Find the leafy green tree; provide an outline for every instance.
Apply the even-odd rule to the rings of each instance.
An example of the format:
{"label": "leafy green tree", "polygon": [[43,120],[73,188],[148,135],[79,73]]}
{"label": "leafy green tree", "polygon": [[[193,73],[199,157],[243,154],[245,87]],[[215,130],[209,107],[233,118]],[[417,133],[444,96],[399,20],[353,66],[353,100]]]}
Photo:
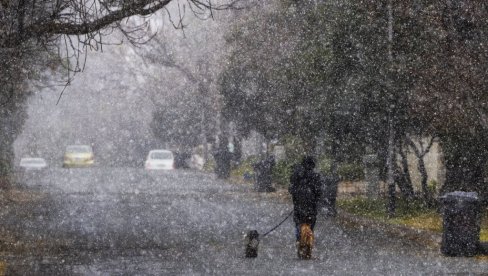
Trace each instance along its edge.
{"label": "leafy green tree", "polygon": [[326,1],[319,5],[312,5],[295,9],[283,4],[281,10],[262,12],[256,17],[237,26],[230,36],[229,42],[232,48],[227,69],[222,76],[222,92],[224,99],[226,116],[238,122],[245,132],[254,129],[270,138],[282,137],[289,134],[299,136],[312,149],[316,139],[325,133],[337,160],[359,156],[369,148],[380,156],[384,176],[386,171],[389,129],[393,128],[395,147],[405,147],[409,135],[422,135],[439,138],[444,151],[447,171],[446,191],[458,189],[479,191],[486,194],[487,186],[483,179],[487,160],[487,81],[485,77],[488,45],[486,4],[476,1],[391,1],[393,38],[388,41],[388,1]]}
{"label": "leafy green tree", "polygon": [[[270,12],[236,27],[235,31],[230,35],[229,43],[234,46],[229,61],[230,65],[222,77],[222,88],[227,116],[237,121],[246,133],[252,128],[270,138],[274,138],[290,134],[299,136],[306,145],[309,152],[313,152],[317,139],[322,139],[323,133],[330,137],[327,141],[332,141],[331,151],[337,154],[344,152],[343,157],[336,158],[357,159],[361,154],[364,141],[380,146],[384,145],[380,138],[385,137],[380,126],[385,124],[384,111],[387,104],[381,96],[381,91],[385,89],[382,63],[371,63],[364,59],[381,60],[378,49],[369,45],[385,45],[384,38],[374,34],[379,32],[372,27],[368,28],[364,27],[371,17],[370,13],[362,12],[352,3],[347,4],[334,2],[319,7],[315,6],[302,7],[299,11],[287,9]],[[371,131],[365,126],[376,127],[380,131]]]}
{"label": "leafy green tree", "polygon": [[488,55],[487,37],[488,25],[485,19],[487,15],[486,4],[476,1],[464,0],[462,1],[428,1],[414,5],[410,3],[404,3],[404,9],[410,24],[417,26],[417,32],[411,32],[404,38],[409,41],[410,47],[404,47],[409,53],[405,65],[415,83],[409,93],[409,98],[411,103],[409,116],[421,127],[438,136],[444,152],[446,169],[446,181],[442,191],[464,190],[479,191],[488,199],[488,189],[483,177],[487,162],[487,105],[488,98],[485,74]]}

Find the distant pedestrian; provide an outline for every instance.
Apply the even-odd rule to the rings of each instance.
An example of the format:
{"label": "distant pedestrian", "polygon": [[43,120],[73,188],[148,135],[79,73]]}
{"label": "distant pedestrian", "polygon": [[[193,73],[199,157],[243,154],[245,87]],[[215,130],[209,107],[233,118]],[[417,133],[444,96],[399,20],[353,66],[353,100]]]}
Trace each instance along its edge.
{"label": "distant pedestrian", "polygon": [[292,197],[294,208],[294,221],[296,225],[296,238],[298,249],[298,256],[303,259],[309,259],[311,256],[311,252],[313,245],[313,231],[316,221],[318,210],[318,204],[321,197],[321,182],[320,175],[314,171],[315,166],[315,162],[314,158],[310,156],[305,156],[301,163],[294,166],[292,174],[290,178],[290,184],[289,191]]}
{"label": "distant pedestrian", "polygon": [[255,181],[256,179],[255,187],[256,191],[261,192],[273,192],[277,190],[272,186],[272,177],[273,169],[276,163],[273,155],[267,155],[264,159],[260,160],[253,165],[254,170],[255,174]]}
{"label": "distant pedestrian", "polygon": [[215,168],[215,172],[218,178],[225,179],[229,178],[230,174],[232,154],[228,149],[227,144],[222,140],[219,146],[215,152],[214,153],[214,159],[216,164]]}

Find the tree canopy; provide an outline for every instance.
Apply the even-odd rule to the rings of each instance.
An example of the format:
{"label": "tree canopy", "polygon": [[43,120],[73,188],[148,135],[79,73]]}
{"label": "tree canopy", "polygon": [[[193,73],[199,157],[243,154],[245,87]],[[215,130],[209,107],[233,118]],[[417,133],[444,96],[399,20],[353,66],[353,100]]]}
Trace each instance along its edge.
{"label": "tree canopy", "polygon": [[[323,133],[333,138],[327,141],[339,141],[339,153],[364,154],[369,148],[378,153],[385,166],[389,121],[395,130],[396,148],[405,147],[406,135],[439,136],[446,157],[447,175],[447,189],[479,189],[486,186],[482,180],[483,170],[486,165],[486,153],[487,85],[485,77],[488,47],[486,42],[488,27],[485,19],[488,11],[486,4],[478,1],[432,1],[392,1],[392,34],[391,49],[388,40],[388,1],[323,1],[319,4],[298,4],[291,1],[279,1],[281,9],[255,11],[258,15],[236,26],[229,36],[229,43],[233,50],[230,55],[227,69],[222,75],[221,88],[225,104],[225,115],[241,124],[246,132],[252,129],[274,138],[288,134],[297,135],[314,146],[314,139],[324,139]],[[470,160],[461,164],[457,160]]]}

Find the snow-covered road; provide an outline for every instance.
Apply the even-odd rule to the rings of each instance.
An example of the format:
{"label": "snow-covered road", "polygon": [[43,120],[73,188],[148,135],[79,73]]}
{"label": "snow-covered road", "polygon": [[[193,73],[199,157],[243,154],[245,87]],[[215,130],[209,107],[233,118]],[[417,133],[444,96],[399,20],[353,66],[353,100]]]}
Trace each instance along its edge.
{"label": "snow-covered road", "polygon": [[488,262],[476,259],[442,257],[438,252],[372,230],[344,228],[330,219],[320,218],[316,228],[316,243],[313,260],[301,261],[296,258],[292,220],[288,220],[279,228],[260,242],[258,259],[244,259],[244,234],[252,228],[262,233],[278,223],[292,208],[290,204],[276,197],[261,196],[251,191],[250,185],[231,184],[215,179],[212,175],[190,171],[150,172],[132,168],[97,168],[81,169],[54,169],[35,175],[26,175],[25,185],[33,190],[42,192],[46,196],[33,202],[14,203],[1,210],[2,231],[14,232],[17,239],[32,248],[16,254],[0,253],[0,261],[7,261],[8,274],[53,275],[300,275],[357,275],[405,275],[463,273],[488,273]]}

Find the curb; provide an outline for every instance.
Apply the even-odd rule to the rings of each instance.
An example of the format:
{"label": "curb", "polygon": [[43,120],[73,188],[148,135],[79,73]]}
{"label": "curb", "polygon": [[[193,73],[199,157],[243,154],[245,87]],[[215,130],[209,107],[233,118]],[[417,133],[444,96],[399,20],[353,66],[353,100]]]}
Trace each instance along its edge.
{"label": "curb", "polygon": [[405,226],[392,224],[371,219],[357,216],[346,212],[339,209],[336,219],[337,222],[344,225],[359,226],[381,231],[385,232],[391,235],[394,235],[398,237],[407,239],[418,243],[424,246],[427,246],[433,249],[441,250],[440,249],[442,239],[442,235],[443,234],[427,230],[413,228]]}

